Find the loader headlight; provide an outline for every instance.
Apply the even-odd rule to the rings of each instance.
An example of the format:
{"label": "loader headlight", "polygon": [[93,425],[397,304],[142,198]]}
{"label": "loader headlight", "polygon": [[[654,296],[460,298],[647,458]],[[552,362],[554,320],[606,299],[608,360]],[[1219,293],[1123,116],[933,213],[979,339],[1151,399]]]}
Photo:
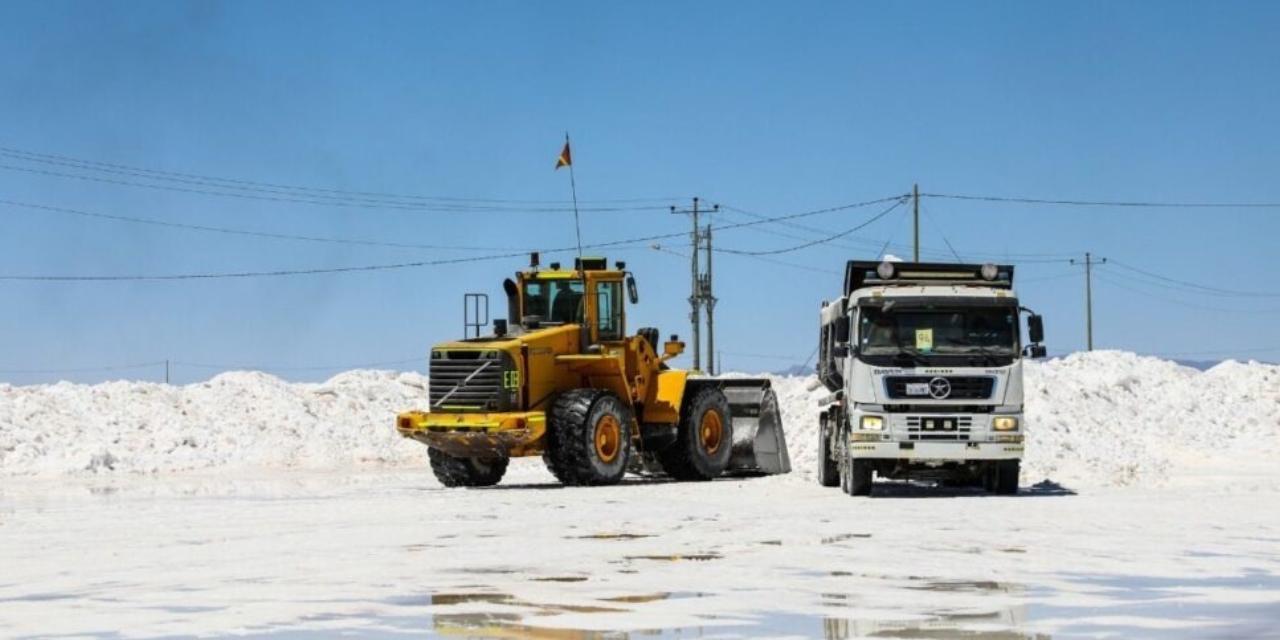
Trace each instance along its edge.
{"label": "loader headlight", "polygon": [[1018,428],[1019,421],[1017,417],[1007,416],[1000,416],[994,418],[992,422],[993,429],[997,431],[1010,431]]}
{"label": "loader headlight", "polygon": [[883,418],[880,416],[869,416],[862,416],[860,420],[860,427],[862,430],[877,431],[881,431],[883,428]]}

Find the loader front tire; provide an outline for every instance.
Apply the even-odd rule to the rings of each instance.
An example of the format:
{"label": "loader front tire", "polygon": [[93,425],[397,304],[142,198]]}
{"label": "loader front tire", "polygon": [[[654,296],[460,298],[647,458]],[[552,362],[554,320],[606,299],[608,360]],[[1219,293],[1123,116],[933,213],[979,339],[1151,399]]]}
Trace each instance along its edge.
{"label": "loader front tire", "polygon": [[602,389],[575,389],[560,395],[552,405],[547,428],[547,446],[543,457],[547,467],[563,484],[573,486],[617,484],[625,474],[631,450],[630,412],[616,395]]}
{"label": "loader front tire", "polygon": [[823,414],[820,418],[819,440],[818,447],[818,483],[824,487],[835,487],[840,485],[839,468],[831,453],[831,445],[830,422],[827,415]]}
{"label": "loader front tire", "polygon": [[509,462],[508,457],[482,458],[470,458],[456,457],[434,447],[429,447],[428,454],[431,468],[438,481],[446,487],[476,487],[496,485],[504,475]]}
{"label": "loader front tire", "polygon": [[657,453],[664,472],[675,479],[685,481],[710,480],[721,475],[728,466],[732,451],[733,437],[731,415],[728,401],[723,392],[716,388],[708,387],[695,391],[691,397],[687,395],[682,407],[676,442]]}

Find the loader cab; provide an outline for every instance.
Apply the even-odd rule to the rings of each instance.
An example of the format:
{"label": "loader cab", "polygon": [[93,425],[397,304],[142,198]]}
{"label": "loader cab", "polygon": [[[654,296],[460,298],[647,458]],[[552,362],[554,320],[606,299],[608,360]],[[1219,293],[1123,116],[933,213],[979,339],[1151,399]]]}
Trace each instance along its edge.
{"label": "loader cab", "polygon": [[559,263],[553,262],[545,269],[540,269],[536,257],[532,257],[530,269],[517,273],[517,301],[520,323],[526,330],[576,324],[588,329],[588,343],[595,344],[622,341],[626,335],[624,293],[634,293],[634,280],[629,280],[624,263],[619,262],[610,270],[604,257],[589,257],[575,258],[573,269],[563,269]]}

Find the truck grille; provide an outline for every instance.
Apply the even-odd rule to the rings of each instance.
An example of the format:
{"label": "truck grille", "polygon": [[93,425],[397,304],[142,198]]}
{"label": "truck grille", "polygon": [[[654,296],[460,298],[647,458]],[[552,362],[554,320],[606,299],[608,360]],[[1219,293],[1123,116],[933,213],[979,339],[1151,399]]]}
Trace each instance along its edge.
{"label": "truck grille", "polygon": [[514,391],[504,388],[506,373],[513,370],[510,357],[500,352],[498,358],[480,358],[481,352],[458,351],[432,353],[429,370],[430,411],[457,410],[497,411],[509,409]]}
{"label": "truck grille", "polygon": [[[991,398],[994,387],[994,378],[987,376],[888,376],[885,381],[889,399],[934,400],[985,400]],[[937,379],[945,380],[950,386],[949,394],[938,399],[928,394],[920,395],[908,395],[907,390],[909,384],[928,384]]]}
{"label": "truck grille", "polygon": [[969,441],[972,424],[972,418],[968,416],[908,416],[906,419],[908,439],[914,441]]}

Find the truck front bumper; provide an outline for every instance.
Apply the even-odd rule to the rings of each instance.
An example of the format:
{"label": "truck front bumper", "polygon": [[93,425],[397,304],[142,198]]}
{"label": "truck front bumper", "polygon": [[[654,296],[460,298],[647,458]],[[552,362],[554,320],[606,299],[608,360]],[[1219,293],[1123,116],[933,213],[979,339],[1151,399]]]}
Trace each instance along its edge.
{"label": "truck front bumper", "polygon": [[465,413],[412,411],[399,414],[396,423],[397,430],[402,436],[413,439],[459,457],[521,456],[541,453],[546,426],[546,412]]}
{"label": "truck front bumper", "polygon": [[849,445],[850,458],[890,459],[926,462],[948,462],[982,460],[1013,460],[1022,458],[1024,449],[1023,442],[963,442],[917,441],[910,442],[888,441],[869,442],[861,441],[851,441]]}

